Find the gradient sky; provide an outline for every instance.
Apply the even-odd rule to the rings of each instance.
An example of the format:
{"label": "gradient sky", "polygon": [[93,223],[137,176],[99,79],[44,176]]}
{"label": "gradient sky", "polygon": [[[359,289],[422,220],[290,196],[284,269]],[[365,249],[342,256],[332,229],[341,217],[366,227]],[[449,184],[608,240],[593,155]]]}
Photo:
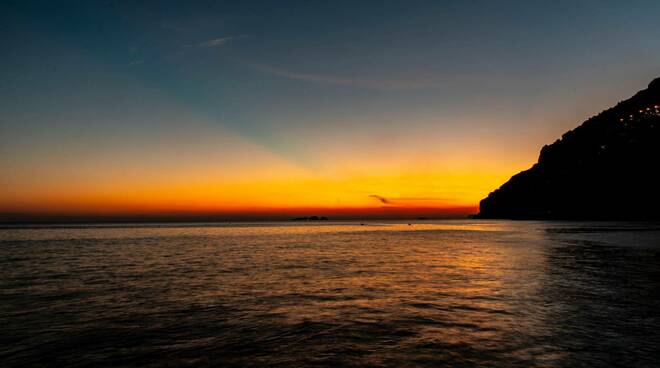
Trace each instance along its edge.
{"label": "gradient sky", "polygon": [[0,14],[0,212],[41,214],[258,213],[333,214],[447,214],[475,212],[479,200],[514,174],[536,162],[539,149],[590,116],[632,95],[660,73],[660,1],[383,1],[217,1],[201,2],[41,1],[2,1]]}

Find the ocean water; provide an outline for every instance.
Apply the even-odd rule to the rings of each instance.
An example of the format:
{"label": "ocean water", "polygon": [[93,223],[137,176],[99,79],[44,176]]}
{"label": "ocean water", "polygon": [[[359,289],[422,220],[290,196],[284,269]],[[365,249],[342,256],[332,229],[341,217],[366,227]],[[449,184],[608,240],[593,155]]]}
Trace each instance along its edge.
{"label": "ocean water", "polygon": [[660,223],[594,223],[467,221],[365,222],[286,223],[62,226],[0,228],[0,367],[168,367],[191,366],[248,367],[656,367],[660,366]]}

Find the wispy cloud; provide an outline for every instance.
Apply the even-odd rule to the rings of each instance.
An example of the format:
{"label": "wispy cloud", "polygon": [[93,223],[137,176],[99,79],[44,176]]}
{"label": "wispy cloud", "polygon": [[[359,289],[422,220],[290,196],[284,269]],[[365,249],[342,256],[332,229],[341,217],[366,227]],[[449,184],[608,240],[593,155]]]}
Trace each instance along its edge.
{"label": "wispy cloud", "polygon": [[212,39],[197,44],[198,47],[207,48],[211,48],[224,46],[226,43],[235,38],[236,37],[229,36],[228,37],[224,37]]}
{"label": "wispy cloud", "polygon": [[132,66],[142,64],[144,63],[144,60],[140,59],[138,60],[134,60],[128,63],[130,64],[127,65]]}
{"label": "wispy cloud", "polygon": [[387,198],[377,195],[373,194],[375,195],[369,195],[369,197],[377,199],[379,201],[384,204],[391,204],[391,203]]}
{"label": "wispy cloud", "polygon": [[392,206],[399,206],[399,207],[415,205],[419,205],[418,201],[419,202],[434,202],[445,201],[447,198],[431,197],[407,197],[387,198],[380,195],[373,194],[368,196],[377,200],[381,203],[385,205]]}
{"label": "wispy cloud", "polygon": [[379,90],[409,90],[444,87],[447,84],[443,82],[424,80],[385,80],[345,77],[297,72],[262,64],[249,62],[241,62],[248,66],[261,72],[294,80],[304,81],[313,83],[345,86],[357,88]]}

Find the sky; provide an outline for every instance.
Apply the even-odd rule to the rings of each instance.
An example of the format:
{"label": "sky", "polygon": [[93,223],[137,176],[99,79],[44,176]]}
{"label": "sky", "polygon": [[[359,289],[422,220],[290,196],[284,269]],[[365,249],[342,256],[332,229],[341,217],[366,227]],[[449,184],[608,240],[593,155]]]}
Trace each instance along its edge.
{"label": "sky", "polygon": [[4,1],[0,3],[0,215],[10,219],[26,216],[215,215],[228,217],[311,215],[348,216],[463,216],[477,211],[479,199],[537,160],[540,148],[595,114],[634,94],[660,74],[660,2],[654,1],[186,1]]}

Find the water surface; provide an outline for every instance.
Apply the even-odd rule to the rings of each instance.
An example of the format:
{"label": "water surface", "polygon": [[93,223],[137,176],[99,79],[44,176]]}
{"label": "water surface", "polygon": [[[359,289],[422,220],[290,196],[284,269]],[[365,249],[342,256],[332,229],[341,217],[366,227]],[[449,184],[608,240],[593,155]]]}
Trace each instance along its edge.
{"label": "water surface", "polygon": [[40,366],[94,367],[115,366],[329,367],[504,366],[529,367],[629,366],[659,367],[660,359],[660,225],[645,223],[584,223],[480,221],[418,221],[412,224],[392,222],[205,224],[154,225],[92,225],[0,228],[0,365],[11,367]]}

